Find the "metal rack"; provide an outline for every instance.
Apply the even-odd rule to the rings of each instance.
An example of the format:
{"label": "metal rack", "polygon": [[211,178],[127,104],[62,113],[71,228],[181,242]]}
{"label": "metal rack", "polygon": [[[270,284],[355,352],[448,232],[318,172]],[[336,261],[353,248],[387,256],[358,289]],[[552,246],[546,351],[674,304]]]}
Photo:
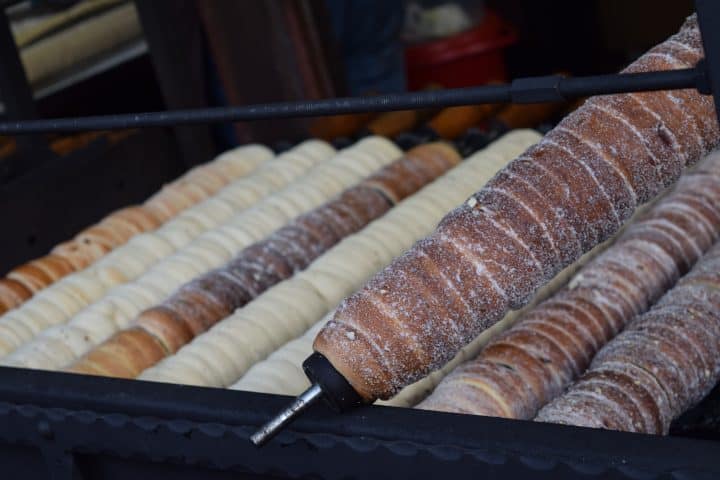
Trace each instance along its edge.
{"label": "metal rack", "polygon": [[[339,416],[316,405],[266,448],[258,449],[249,442],[249,436],[264,421],[288,402],[288,398],[254,393],[72,375],[62,373],[0,368],[0,463],[7,478],[130,478],[140,476],[158,478],[233,478],[292,477],[425,478],[429,476],[527,478],[720,478],[720,442],[706,431],[702,439],[679,436],[659,437],[492,418],[372,406]],[[693,69],[672,72],[565,79],[550,77],[516,80],[512,85],[375,97],[371,99],[344,99],[78,119],[34,120],[0,123],[0,133],[26,134],[51,131],[188,124],[238,120],[457,105],[478,102],[538,102],[582,95],[673,88],[696,88],[705,93],[715,93],[715,105],[720,108],[720,1],[696,0],[707,60]],[[692,427],[675,428],[675,434],[692,435]]]}

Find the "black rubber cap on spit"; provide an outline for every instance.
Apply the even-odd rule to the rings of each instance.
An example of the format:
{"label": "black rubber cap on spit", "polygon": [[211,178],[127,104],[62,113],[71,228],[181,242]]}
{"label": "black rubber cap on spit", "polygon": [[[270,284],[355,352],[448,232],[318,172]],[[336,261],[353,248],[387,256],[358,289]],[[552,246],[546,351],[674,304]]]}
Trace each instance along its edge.
{"label": "black rubber cap on spit", "polygon": [[492,141],[492,137],[488,133],[477,128],[471,128],[460,137],[453,142],[453,143],[457,150],[463,158],[467,158],[476,152],[488,146]]}
{"label": "black rubber cap on spit", "polygon": [[395,142],[402,150],[408,150],[416,146],[438,140],[440,139],[439,135],[428,125],[424,125],[412,131],[401,133],[395,137]]}
{"label": "black rubber cap on spit", "polygon": [[331,364],[322,354],[315,352],[303,362],[303,368],[310,381],[319,385],[323,392],[323,398],[334,411],[341,412],[350,410],[363,404],[362,398],[353,388],[349,383]]}

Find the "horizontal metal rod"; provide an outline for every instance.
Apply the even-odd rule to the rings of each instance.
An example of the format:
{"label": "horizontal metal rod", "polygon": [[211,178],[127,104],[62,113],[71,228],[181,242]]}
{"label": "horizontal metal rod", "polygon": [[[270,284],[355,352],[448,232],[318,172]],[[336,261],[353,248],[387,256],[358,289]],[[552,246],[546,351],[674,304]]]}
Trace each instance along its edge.
{"label": "horizontal metal rod", "polygon": [[512,84],[492,85],[454,89],[401,93],[355,98],[351,97],[308,101],[294,101],[252,105],[100,116],[0,122],[0,134],[19,134],[156,127],[244,121],[279,118],[310,117],[363,112],[376,112],[489,103],[508,103],[513,102],[532,103],[556,101],[591,95],[697,87],[705,71],[699,67],[689,69],[641,73],[604,75],[585,77],[537,77],[515,80]]}
{"label": "horizontal metal rod", "polygon": [[559,85],[560,94],[567,99],[588,96],[610,94],[628,93],[646,91],[670,90],[692,88],[704,89],[705,65],[702,63],[693,68],[655,72],[648,72],[628,74],[613,74],[582,77],[571,77],[562,79]]}

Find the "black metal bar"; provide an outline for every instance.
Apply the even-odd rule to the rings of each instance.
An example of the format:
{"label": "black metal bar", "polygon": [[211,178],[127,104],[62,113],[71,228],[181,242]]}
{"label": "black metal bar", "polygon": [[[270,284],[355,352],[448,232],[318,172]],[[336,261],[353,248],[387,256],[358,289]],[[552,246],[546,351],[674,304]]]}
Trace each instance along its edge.
{"label": "black metal bar", "polygon": [[710,90],[714,95],[714,101],[716,109],[716,113],[720,122],[720,3],[716,0],[696,0],[695,2],[699,25],[704,48],[707,79],[710,85]]}
{"label": "black metal bar", "polygon": [[[35,120],[23,122],[0,122],[0,134],[20,134],[48,132],[171,126],[266,119],[319,116],[363,112],[375,112],[488,103],[505,103],[518,100],[530,103],[539,103],[596,94],[608,94],[683,88],[696,88],[704,74],[702,67],[681,70],[569,78],[555,77],[538,77],[536,87],[532,78],[517,80],[511,84],[381,95],[373,97],[328,99],[313,101],[293,101],[244,106],[183,110],[89,117]],[[548,87],[548,78],[555,79],[555,88]]]}
{"label": "black metal bar", "polygon": [[587,96],[648,91],[668,90],[690,88],[697,88],[705,73],[704,65],[700,64],[694,68],[674,70],[659,72],[648,72],[629,74],[612,74],[582,77],[563,78],[560,82],[558,88],[564,99],[569,99]]}

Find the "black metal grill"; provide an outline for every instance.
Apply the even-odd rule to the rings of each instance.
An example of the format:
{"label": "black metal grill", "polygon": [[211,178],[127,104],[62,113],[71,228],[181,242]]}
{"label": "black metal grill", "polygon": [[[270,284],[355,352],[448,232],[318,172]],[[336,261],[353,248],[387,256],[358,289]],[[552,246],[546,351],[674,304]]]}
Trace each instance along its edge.
{"label": "black metal grill", "polygon": [[[261,450],[250,444],[249,435],[288,401],[288,397],[7,368],[0,368],[0,462],[3,478],[174,478],[322,477],[327,478],[549,478],[720,478],[719,393],[713,393],[703,404],[677,421],[668,438],[492,418],[370,406],[339,416],[318,405]],[[693,69],[632,75],[611,75],[581,78],[544,77],[518,80],[509,85],[356,98],[73,119],[37,120],[0,123],[0,133],[18,134],[57,131],[143,127],[446,106],[487,102],[544,102],[586,95],[675,88],[697,88],[704,93],[714,92],[716,105],[720,106],[720,1],[696,0],[707,60]]]}
{"label": "black metal grill", "polygon": [[[5,368],[0,368],[0,445],[0,465],[19,463],[17,474],[6,478],[27,478],[46,478],[48,461],[58,478],[74,478],[82,472],[98,478],[135,477],[152,475],[156,478],[229,478],[228,472],[276,477],[369,478],[426,478],[448,476],[455,478],[577,478],[581,476],[609,478],[718,478],[720,442],[676,437],[660,437],[493,418],[371,406],[338,417],[319,405],[260,450],[247,440],[260,423],[288,401],[287,397],[243,392]],[[18,458],[38,458],[33,462],[17,462]]]}

